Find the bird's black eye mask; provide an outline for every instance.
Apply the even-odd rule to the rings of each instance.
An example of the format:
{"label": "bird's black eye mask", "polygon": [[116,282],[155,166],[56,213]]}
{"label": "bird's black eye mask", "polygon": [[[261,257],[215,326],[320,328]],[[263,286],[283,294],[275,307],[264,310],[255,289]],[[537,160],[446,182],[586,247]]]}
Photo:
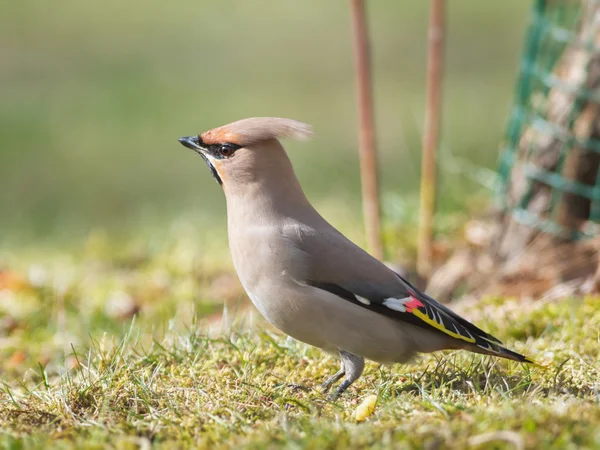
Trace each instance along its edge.
{"label": "bird's black eye mask", "polygon": [[205,149],[213,158],[218,159],[226,159],[232,156],[241,146],[236,144],[230,143],[221,143],[206,145],[200,136],[197,137],[199,146]]}
{"label": "bird's black eye mask", "polygon": [[199,134],[198,136],[192,136],[180,138],[179,141],[182,145],[195,151],[203,158],[210,170],[213,177],[222,186],[222,181],[206,153],[212,158],[220,160],[230,158],[241,146],[231,143],[221,143],[206,145]]}

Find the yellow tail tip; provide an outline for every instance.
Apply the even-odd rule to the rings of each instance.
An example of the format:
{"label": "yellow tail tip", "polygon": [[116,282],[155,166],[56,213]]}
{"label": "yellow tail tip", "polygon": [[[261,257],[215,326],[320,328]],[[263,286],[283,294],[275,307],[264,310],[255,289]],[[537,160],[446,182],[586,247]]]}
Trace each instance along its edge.
{"label": "yellow tail tip", "polygon": [[550,367],[550,364],[546,364],[540,363],[528,357],[524,357],[524,362],[525,362],[532,365],[546,369]]}

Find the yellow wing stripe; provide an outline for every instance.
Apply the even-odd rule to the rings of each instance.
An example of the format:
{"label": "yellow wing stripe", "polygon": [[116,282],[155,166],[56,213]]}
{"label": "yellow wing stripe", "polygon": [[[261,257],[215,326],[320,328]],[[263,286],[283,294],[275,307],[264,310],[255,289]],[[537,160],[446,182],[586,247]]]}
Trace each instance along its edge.
{"label": "yellow wing stripe", "polygon": [[475,343],[475,339],[466,337],[462,335],[455,333],[449,330],[441,324],[434,320],[433,320],[428,316],[416,308],[412,310],[412,314],[416,316],[426,323],[435,328],[454,338],[458,339],[463,340],[470,343]]}

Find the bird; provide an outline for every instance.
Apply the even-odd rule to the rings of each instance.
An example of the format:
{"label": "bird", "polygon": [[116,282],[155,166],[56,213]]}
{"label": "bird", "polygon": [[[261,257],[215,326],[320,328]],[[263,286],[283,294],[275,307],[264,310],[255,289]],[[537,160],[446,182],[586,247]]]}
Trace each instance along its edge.
{"label": "bird", "polygon": [[225,194],[228,238],[232,261],[242,286],[260,314],[276,328],[295,339],[340,356],[341,369],[320,385],[325,393],[341,378],[344,379],[328,397],[335,400],[362,375],[366,359],[385,364],[406,363],[417,354],[449,349],[461,349],[486,355],[492,355],[520,362],[536,364],[533,360],[507,348],[498,340],[420,290],[399,274],[352,242],[320,215],[306,197],[280,139],[304,140],[313,136],[312,127],[296,120],[272,117],[254,117],[241,120],[194,135],[179,138],[179,142],[200,155]]}

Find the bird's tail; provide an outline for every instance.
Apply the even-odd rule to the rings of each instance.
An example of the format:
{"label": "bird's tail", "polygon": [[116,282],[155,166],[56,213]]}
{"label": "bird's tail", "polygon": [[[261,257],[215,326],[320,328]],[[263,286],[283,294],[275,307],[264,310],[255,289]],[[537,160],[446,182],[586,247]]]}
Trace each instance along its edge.
{"label": "bird's tail", "polygon": [[520,362],[522,362],[542,367],[543,365],[527,357],[511,350],[496,342],[493,342],[477,336],[476,343],[471,346],[470,350],[481,354],[495,356]]}

